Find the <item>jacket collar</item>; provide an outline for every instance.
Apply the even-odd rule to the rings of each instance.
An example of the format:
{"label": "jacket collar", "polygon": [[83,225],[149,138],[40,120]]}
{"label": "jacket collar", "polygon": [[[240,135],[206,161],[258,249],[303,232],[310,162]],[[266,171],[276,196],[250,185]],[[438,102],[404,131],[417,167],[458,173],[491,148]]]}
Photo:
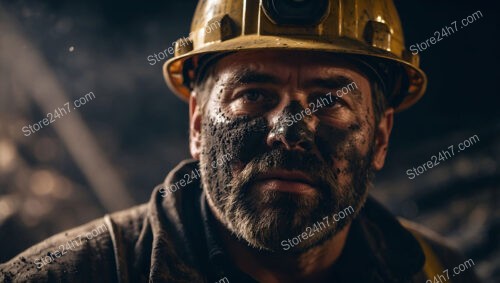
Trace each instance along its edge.
{"label": "jacket collar", "polygon": [[[225,256],[223,250],[214,245],[219,240],[216,233],[211,232],[211,224],[202,208],[202,204],[204,200],[200,182],[200,176],[197,172],[198,162],[194,160],[185,160],[169,173],[163,185],[155,189],[150,202],[152,226],[157,227],[153,229],[153,249],[151,268],[158,266],[157,270],[171,268],[164,262],[170,257],[178,257],[180,266],[186,272],[170,271],[184,278],[198,278],[202,275],[213,271],[214,258],[211,253],[217,248],[218,256]],[[353,223],[345,248],[338,262],[333,268],[342,267],[339,271],[347,282],[360,282],[353,278],[370,278],[371,282],[406,282],[421,270],[425,259],[422,249],[411,233],[403,227],[395,217],[373,198],[369,197],[360,213]],[[186,181],[186,185],[180,186],[182,180]],[[165,253],[164,249],[171,249]]]}
{"label": "jacket collar", "polygon": [[373,279],[379,278],[384,280],[380,282],[407,282],[417,273],[422,270],[425,259],[424,253],[418,242],[411,233],[401,225],[394,215],[393,215],[377,201],[371,197],[369,197],[359,215],[353,224],[352,238],[358,238],[356,242],[364,244],[369,256],[367,260],[373,264]]}

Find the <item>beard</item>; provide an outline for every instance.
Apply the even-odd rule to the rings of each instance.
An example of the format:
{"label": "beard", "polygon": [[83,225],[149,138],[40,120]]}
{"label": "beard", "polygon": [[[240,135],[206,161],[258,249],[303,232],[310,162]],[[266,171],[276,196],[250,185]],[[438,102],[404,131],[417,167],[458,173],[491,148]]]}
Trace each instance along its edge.
{"label": "beard", "polygon": [[[217,124],[213,121],[202,124],[203,143],[200,158],[200,169],[202,176],[202,183],[211,208],[216,212],[218,220],[237,238],[244,241],[254,248],[271,252],[278,252],[283,250],[282,242],[300,235],[315,223],[323,222],[326,216],[331,220],[333,215],[350,207],[355,211],[339,221],[329,221],[328,225],[293,247],[292,252],[301,253],[320,245],[338,233],[356,217],[364,204],[373,175],[371,163],[373,157],[372,150],[363,155],[351,147],[341,153],[342,157],[348,164],[343,170],[336,169],[332,158],[325,159],[312,152],[287,150],[281,147],[272,149],[260,146],[258,142],[265,135],[267,127],[261,119],[250,120],[242,118],[232,122],[228,125]],[[259,190],[256,181],[259,175],[275,169],[300,171],[308,175],[313,180],[314,194],[296,194],[270,190]],[[348,176],[349,181],[342,183],[338,181],[341,174]],[[230,156],[232,159],[220,163],[221,156]],[[374,140],[368,148],[372,149]]]}

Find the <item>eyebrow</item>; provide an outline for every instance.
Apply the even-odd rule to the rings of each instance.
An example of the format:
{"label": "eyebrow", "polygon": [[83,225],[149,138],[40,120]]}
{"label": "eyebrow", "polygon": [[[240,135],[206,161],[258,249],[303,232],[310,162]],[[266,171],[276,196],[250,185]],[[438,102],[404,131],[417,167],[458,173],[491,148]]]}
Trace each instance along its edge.
{"label": "eyebrow", "polygon": [[[357,86],[354,81],[345,76],[339,75],[338,76],[334,76],[326,78],[318,78],[307,81],[303,84],[303,88],[319,87],[327,89],[340,89],[344,87],[347,87],[353,83]],[[355,98],[360,99],[362,96],[361,92],[358,87],[355,89],[350,89],[349,93],[353,95]]]}
{"label": "eyebrow", "polygon": [[[235,80],[228,83],[229,85],[248,84],[282,84],[284,83],[281,79],[274,75],[248,69],[244,69],[236,72],[234,76]],[[316,78],[305,82],[303,85],[304,88],[319,87],[327,89],[339,89],[343,87],[346,87],[355,82],[351,79],[345,76],[337,75],[326,78]],[[360,99],[362,96],[361,91],[357,88],[349,91],[356,99]]]}
{"label": "eyebrow", "polygon": [[259,83],[278,84],[283,83],[282,80],[277,77],[273,75],[251,70],[246,69],[238,72],[234,75],[235,80],[232,84],[246,84]]}
{"label": "eyebrow", "polygon": [[336,76],[325,78],[318,78],[307,81],[303,84],[304,89],[305,88],[317,87],[330,88],[340,88],[348,85],[354,82],[350,79],[344,76],[338,75],[340,76]]}

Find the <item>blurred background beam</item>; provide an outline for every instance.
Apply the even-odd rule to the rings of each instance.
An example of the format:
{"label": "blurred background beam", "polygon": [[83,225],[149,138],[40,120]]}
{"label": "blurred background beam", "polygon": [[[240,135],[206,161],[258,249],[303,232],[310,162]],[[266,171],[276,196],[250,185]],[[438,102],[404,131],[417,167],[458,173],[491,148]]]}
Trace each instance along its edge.
{"label": "blurred background beam", "polygon": [[[0,34],[1,38],[0,61],[3,68],[7,68],[11,73],[11,77],[21,90],[30,96],[43,113],[53,113],[55,109],[64,107],[65,102],[72,102],[58,82],[57,78],[40,53],[22,34],[15,21],[0,7]],[[96,196],[106,210],[110,212],[133,206],[134,202],[124,184],[97,143],[92,133],[86,125],[78,111],[73,110],[62,118],[58,119],[47,127],[53,127],[75,162],[86,178]],[[81,91],[81,96],[93,91],[98,102],[100,93],[96,90],[89,89]],[[29,138],[37,137],[34,132]]]}

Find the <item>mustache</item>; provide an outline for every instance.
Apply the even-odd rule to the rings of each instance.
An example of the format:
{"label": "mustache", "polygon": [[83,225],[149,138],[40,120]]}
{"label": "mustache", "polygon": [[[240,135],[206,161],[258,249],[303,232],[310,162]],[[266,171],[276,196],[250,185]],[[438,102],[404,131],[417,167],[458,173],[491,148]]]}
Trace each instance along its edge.
{"label": "mustache", "polygon": [[333,172],[330,165],[323,161],[316,155],[310,152],[292,151],[291,151],[280,148],[265,152],[249,161],[238,175],[238,177],[233,179],[237,183],[240,185],[252,183],[259,175],[275,169],[299,171],[307,175],[312,179],[313,183],[321,187],[330,187],[336,182],[336,176]]}

